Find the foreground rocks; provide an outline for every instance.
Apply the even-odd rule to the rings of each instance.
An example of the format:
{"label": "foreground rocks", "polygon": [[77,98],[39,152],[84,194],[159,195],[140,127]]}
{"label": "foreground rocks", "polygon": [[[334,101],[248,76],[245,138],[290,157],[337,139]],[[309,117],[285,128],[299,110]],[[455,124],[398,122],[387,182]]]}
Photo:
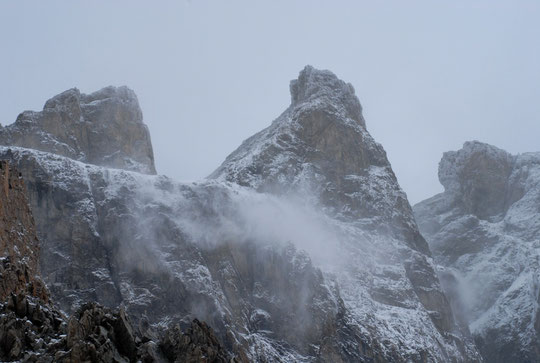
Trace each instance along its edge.
{"label": "foreground rocks", "polygon": [[13,294],[0,305],[0,361],[34,361],[51,362],[57,360],[56,354],[66,348],[66,322],[65,317],[51,305],[37,298],[22,294]]}
{"label": "foreground rocks", "polygon": [[235,361],[219,342],[212,329],[204,323],[197,320],[193,321],[185,333],[177,326],[160,333],[147,331],[143,334],[134,328],[123,310],[116,312],[93,303],[84,304],[78,312],[68,319],[51,305],[37,298],[20,294],[11,296],[5,303],[0,305],[0,360],[5,361],[54,362],[208,362],[224,363]]}

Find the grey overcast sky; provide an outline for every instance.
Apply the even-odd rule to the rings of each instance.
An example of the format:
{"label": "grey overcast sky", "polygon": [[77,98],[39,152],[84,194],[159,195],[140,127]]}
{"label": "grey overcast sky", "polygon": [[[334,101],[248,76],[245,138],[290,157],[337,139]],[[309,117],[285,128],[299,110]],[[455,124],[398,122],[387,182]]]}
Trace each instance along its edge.
{"label": "grey overcast sky", "polygon": [[19,113],[25,109],[41,110],[45,101],[57,93],[75,86],[86,94],[108,85],[127,85],[136,91],[151,133],[158,172],[182,180],[196,180],[207,176],[246,138],[270,124],[290,103],[288,84],[306,64],[331,70],[344,80],[353,84],[363,106],[368,129],[385,148],[401,185],[413,204],[442,190],[437,178],[438,161],[444,151],[460,148],[464,141],[474,139],[490,143],[514,153],[540,150],[540,1],[534,1],[212,1],[4,1],[0,3],[0,121],[3,125],[13,123]]}

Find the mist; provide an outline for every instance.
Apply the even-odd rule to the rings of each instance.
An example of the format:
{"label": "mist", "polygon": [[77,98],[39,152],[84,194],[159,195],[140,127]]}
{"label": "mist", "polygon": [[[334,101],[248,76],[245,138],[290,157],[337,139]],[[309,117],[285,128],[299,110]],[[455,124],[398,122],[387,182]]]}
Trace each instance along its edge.
{"label": "mist", "polygon": [[[197,302],[190,311],[197,317],[215,323],[219,332],[221,316],[231,314],[222,308],[234,304],[235,298],[226,292],[227,280],[219,278],[224,266],[213,269],[211,261],[217,256],[229,256],[231,265],[241,273],[244,259],[250,255],[250,264],[275,262],[271,256],[285,254],[301,277],[308,271],[322,271],[320,286],[330,295],[334,310],[340,310],[337,301],[343,299],[346,308],[354,312],[353,318],[387,329],[396,319],[393,310],[399,309],[399,323],[409,324],[423,314],[430,321],[426,311],[417,311],[419,304],[407,275],[405,265],[423,256],[403,246],[403,242],[390,234],[369,232],[333,217],[325,212],[315,193],[306,189],[269,194],[236,185],[210,181],[195,183],[182,183],[163,176],[152,177],[120,172],[133,178],[127,186],[128,190],[137,191],[132,196],[133,204],[128,208],[134,212],[135,224],[130,219],[125,235],[119,237],[121,255],[129,256],[122,268],[129,271],[134,269],[153,274],[156,268],[169,275],[189,291],[207,291],[209,282],[217,278],[226,294],[212,292],[213,302]],[[291,277],[291,281],[296,281],[301,303],[295,310],[305,321],[294,328],[303,334],[312,334],[313,315],[307,310],[316,290],[311,279]],[[401,296],[402,308],[367,302],[372,300],[384,302]],[[117,193],[118,184],[112,180],[127,180],[124,176],[110,180],[111,194]],[[202,259],[188,253],[191,245],[202,252]],[[284,292],[276,288],[271,294],[280,294]],[[278,319],[275,310],[272,319]],[[404,334],[396,331],[397,336]],[[216,310],[216,305],[223,306]]]}
{"label": "mist", "polygon": [[[230,184],[226,185],[210,181],[191,184],[177,182],[167,178],[157,177],[158,182],[152,178],[138,185],[134,209],[139,210],[137,227],[140,231],[140,235],[153,236],[152,230],[162,225],[155,223],[153,215],[146,212],[144,207],[150,203],[167,215],[188,241],[204,249],[212,250],[229,243],[253,243],[262,248],[271,247],[282,248],[291,245],[301,251],[305,251],[316,266],[327,271],[336,271],[342,269],[347,265],[344,261],[350,259],[346,247],[352,243],[356,244],[358,248],[367,248],[366,241],[346,233],[344,226],[324,213],[322,207],[314,196],[307,191],[273,195]],[[141,239],[141,243],[146,246],[156,241]]]}

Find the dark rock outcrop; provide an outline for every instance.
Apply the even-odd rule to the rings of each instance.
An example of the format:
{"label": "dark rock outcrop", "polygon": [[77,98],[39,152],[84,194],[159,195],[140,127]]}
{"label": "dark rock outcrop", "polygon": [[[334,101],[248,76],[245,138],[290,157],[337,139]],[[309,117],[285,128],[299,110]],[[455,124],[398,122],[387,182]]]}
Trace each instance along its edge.
{"label": "dark rock outcrop", "polygon": [[474,141],[465,143],[461,150],[445,153],[439,165],[439,178],[446,191],[416,205],[414,209],[421,231],[429,242],[435,261],[441,265],[440,272],[443,285],[459,319],[468,325],[486,362],[531,362],[540,360],[540,316],[538,312],[540,277],[540,238],[540,153],[513,155],[490,145]]}
{"label": "dark rock outcrop", "polygon": [[87,163],[135,171],[155,175],[154,157],[149,132],[143,121],[142,113],[135,93],[127,87],[114,87],[110,86],[88,95],[82,94],[75,88],[66,91],[48,100],[41,112],[25,111],[18,116],[16,122],[0,129],[0,145],[12,145],[54,153]]}
{"label": "dark rock outcrop", "polygon": [[34,221],[25,195],[25,186],[20,173],[6,161],[0,161],[0,302],[12,294],[28,294],[47,300],[48,294],[41,280],[38,276],[39,248]]}
{"label": "dark rock outcrop", "polygon": [[191,363],[205,362],[226,363],[232,361],[227,351],[226,352],[215,336],[212,330],[206,323],[194,320],[189,328],[184,332],[177,326],[167,330],[160,344],[161,349],[164,351],[169,361]]}
{"label": "dark rock outcrop", "polygon": [[52,362],[57,352],[65,348],[65,337],[66,327],[65,316],[51,305],[38,298],[20,293],[11,295],[0,304],[0,361],[27,361]]}
{"label": "dark rock outcrop", "polygon": [[57,362],[211,362],[215,363],[236,362],[214,334],[213,330],[204,323],[194,320],[184,333],[178,326],[163,331],[141,332],[134,328],[122,309],[116,312],[94,303],[87,303],[68,319],[53,306],[38,298],[21,294],[17,295],[13,294],[4,304],[0,304],[0,360],[5,361]]}

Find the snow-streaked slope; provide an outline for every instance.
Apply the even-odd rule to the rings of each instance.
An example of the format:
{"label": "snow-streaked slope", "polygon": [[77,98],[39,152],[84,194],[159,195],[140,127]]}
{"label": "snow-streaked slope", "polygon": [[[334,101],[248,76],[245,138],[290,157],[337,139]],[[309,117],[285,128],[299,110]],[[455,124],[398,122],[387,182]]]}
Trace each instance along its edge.
{"label": "snow-streaked slope", "polygon": [[428,240],[436,261],[443,266],[441,273],[446,276],[448,293],[454,301],[455,309],[468,324],[486,360],[492,362],[531,362],[540,360],[540,317],[538,308],[540,294],[540,153],[527,153],[514,156],[492,146],[477,142],[467,142],[461,150],[444,154],[439,170],[439,176],[445,188],[445,192],[415,205],[415,213],[423,234]]}
{"label": "snow-streaked slope", "polygon": [[[29,149],[1,147],[0,154],[18,164],[26,178],[42,244],[42,273],[53,294],[64,310],[74,310],[84,302],[96,300],[110,306],[125,305],[132,316],[163,326],[177,320],[187,321],[194,317],[208,321],[231,349],[257,360],[310,361],[320,358],[323,350],[338,351],[337,356],[346,361],[361,361],[373,356],[378,360],[423,360],[419,353],[429,347],[431,360],[446,361],[445,354],[459,355],[460,346],[435,347],[433,337],[442,341],[443,335],[434,327],[431,314],[418,300],[401,259],[411,252],[398,241],[381,237],[378,241],[373,234],[318,212],[310,202],[260,193],[225,182],[207,181],[195,184],[178,183],[162,176],[152,176],[116,169],[108,169]],[[386,248],[396,248],[396,252],[388,255]]]}
{"label": "snow-streaked slope", "polygon": [[232,182],[286,198],[303,196],[335,223],[339,247],[330,247],[330,251],[339,250],[342,257],[334,264],[340,266],[337,272],[332,271],[335,265],[323,270],[333,272],[340,286],[344,301],[354,321],[378,341],[385,342],[384,347],[388,352],[396,352],[400,359],[447,361],[480,359],[468,338],[466,329],[462,330],[456,323],[433,267],[426,242],[419,232],[406,196],[399,186],[383,149],[367,132],[360,105],[352,86],[340,80],[330,71],[320,71],[308,66],[300,74],[299,78],[291,82],[291,106],[266,129],[246,140],[209,178]]}
{"label": "snow-streaked slope", "polygon": [[[345,313],[337,286],[314,267],[308,255],[297,250],[285,234],[263,236],[271,226],[256,227],[264,221],[253,215],[252,210],[260,210],[261,218],[292,207],[244,188],[211,181],[188,185],[175,182],[163,176],[151,176],[118,169],[110,169],[82,163],[60,156],[28,149],[1,147],[0,156],[16,162],[26,179],[42,245],[41,269],[54,297],[64,310],[74,310],[85,301],[95,300],[110,306],[125,305],[129,313],[138,320],[146,320],[155,325],[165,325],[175,321],[187,321],[195,317],[209,322],[230,348],[240,356],[247,354],[249,360],[279,360],[310,361],[324,354],[319,351],[330,343],[338,346],[347,342],[328,335],[322,342],[324,325],[346,328]],[[363,338],[354,334],[347,343],[358,345]],[[350,356],[360,359],[362,352],[359,348]],[[307,237],[297,234],[296,239]]]}

